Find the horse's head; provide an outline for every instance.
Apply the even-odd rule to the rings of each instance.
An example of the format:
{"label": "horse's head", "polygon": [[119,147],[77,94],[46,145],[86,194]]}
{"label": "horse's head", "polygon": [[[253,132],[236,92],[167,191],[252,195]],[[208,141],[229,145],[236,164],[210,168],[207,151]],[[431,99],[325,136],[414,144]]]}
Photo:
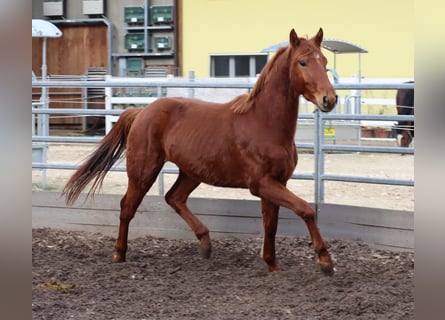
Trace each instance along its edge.
{"label": "horse's head", "polygon": [[317,105],[320,110],[324,112],[329,112],[334,108],[337,102],[337,96],[335,90],[329,80],[326,68],[327,64],[327,60],[321,51],[321,45],[323,38],[323,31],[321,28],[313,38],[309,39],[299,38],[294,29],[291,30],[290,35],[289,47],[290,53],[290,78],[292,88],[305,97],[309,101]]}

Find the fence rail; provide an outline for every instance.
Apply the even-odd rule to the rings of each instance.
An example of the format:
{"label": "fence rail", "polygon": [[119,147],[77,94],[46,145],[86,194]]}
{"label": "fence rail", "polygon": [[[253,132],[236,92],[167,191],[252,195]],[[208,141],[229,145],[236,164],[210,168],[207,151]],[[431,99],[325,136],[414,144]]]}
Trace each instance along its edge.
{"label": "fence rail", "polygon": [[[300,113],[299,120],[312,120],[314,127],[314,143],[296,143],[298,149],[313,149],[315,166],[313,174],[295,174],[290,178],[294,179],[313,180],[315,184],[315,205],[317,209],[319,204],[324,202],[324,181],[336,181],[406,186],[414,186],[414,180],[410,179],[406,180],[398,179],[348,176],[328,174],[324,173],[324,157],[326,152],[361,152],[384,153],[414,154],[414,148],[350,145],[326,144],[323,132],[327,121],[349,121],[351,125],[360,126],[360,121],[414,121],[414,116],[388,115],[336,114],[325,114],[316,110],[312,113]],[[251,89],[255,81],[223,82],[201,81],[193,79],[185,79],[179,80],[175,78],[158,81],[153,79],[123,78],[117,78],[107,77],[105,81],[32,80],[32,87],[57,88],[90,88],[94,87],[109,88],[155,87],[160,88],[214,88]],[[88,116],[118,116],[125,110],[101,109],[80,109],[48,108],[40,102],[33,102],[32,115],[47,116],[53,114]],[[414,88],[414,83],[368,83],[334,83],[334,87],[338,90],[385,90],[408,89]],[[42,133],[32,136],[32,143],[97,143],[103,137],[75,137],[49,136],[47,128]],[[66,164],[52,164],[46,163],[46,148],[42,148],[44,155],[41,161],[32,161],[32,169],[59,169],[74,170],[78,166]],[[159,193],[163,195],[163,174],[179,173],[176,167],[168,168],[164,167],[160,173],[159,186]],[[112,171],[125,171],[125,166],[114,166]],[[48,127],[48,120],[44,124]]]}
{"label": "fence rail", "polygon": [[[239,88],[243,89],[248,88],[253,88],[255,81],[223,82],[216,82],[209,81],[191,80],[184,78],[186,80],[178,81],[176,77],[171,79],[167,78],[162,81],[156,81],[146,78],[129,78],[109,77],[104,81],[83,81],[55,80],[32,80],[32,87],[60,88],[86,88],[101,87],[99,88],[110,87],[120,88],[127,87],[155,87],[188,88]],[[340,90],[381,90],[404,89],[410,89],[414,88],[414,83],[398,83],[365,82],[361,83],[333,83],[334,88]]]}

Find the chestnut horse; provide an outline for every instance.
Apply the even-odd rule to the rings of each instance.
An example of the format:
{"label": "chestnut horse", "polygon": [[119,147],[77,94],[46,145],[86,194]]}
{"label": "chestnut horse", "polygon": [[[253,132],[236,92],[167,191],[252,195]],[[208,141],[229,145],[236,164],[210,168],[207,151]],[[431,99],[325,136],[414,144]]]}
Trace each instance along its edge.
{"label": "chestnut horse", "polygon": [[165,162],[170,161],[178,165],[179,173],[177,180],[165,196],[165,200],[186,222],[199,240],[199,251],[203,257],[210,258],[211,242],[208,229],[188,208],[186,202],[191,192],[201,183],[223,187],[246,188],[261,199],[264,233],[262,256],[271,272],[280,270],[275,255],[275,237],[277,229],[279,207],[283,206],[292,210],[304,220],[309,231],[313,247],[318,256],[317,262],[324,273],[330,274],[334,273],[333,263],[316,223],[314,210],[308,203],[287,189],[286,184],[297,164],[297,155],[294,140],[297,122],[300,94],[313,103],[323,112],[331,111],[337,103],[336,92],[328,79],[326,71],[327,60],[320,50],[324,30],[320,29],[312,39],[299,38],[292,28],[289,45],[280,49],[264,68],[253,89],[249,94],[242,95],[227,103],[213,103],[187,98],[160,98],[145,108],[136,108],[125,111],[109,133],[103,138],[98,147],[70,178],[63,191],[68,205],[72,204],[89,182],[93,181],[88,196],[94,193],[100,187],[107,172],[126,150],[126,167],[128,178],[127,191],[121,201],[119,233],[115,245],[114,262],[125,262],[129,224],[142,200],[156,179]]}
{"label": "chestnut horse", "polygon": [[[414,115],[414,89],[398,89],[396,96],[396,101],[397,111],[398,115]],[[408,147],[412,141],[414,137],[414,121],[398,121],[396,128],[396,133],[401,135],[400,146],[403,147]],[[411,81],[407,83],[414,83]]]}

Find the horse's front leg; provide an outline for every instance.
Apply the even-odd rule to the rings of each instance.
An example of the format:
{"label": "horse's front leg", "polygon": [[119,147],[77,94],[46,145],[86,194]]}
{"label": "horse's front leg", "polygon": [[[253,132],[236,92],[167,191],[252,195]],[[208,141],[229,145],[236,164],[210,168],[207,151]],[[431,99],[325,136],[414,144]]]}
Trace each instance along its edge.
{"label": "horse's front leg", "polygon": [[306,201],[298,197],[290,191],[283,185],[273,179],[265,176],[260,182],[257,189],[255,191],[260,198],[266,199],[278,206],[282,206],[288,208],[293,211],[303,219],[307,226],[312,241],[313,247],[318,256],[318,263],[322,271],[326,274],[332,275],[334,272],[333,263],[319,230],[315,220],[315,211]]}
{"label": "horse's front leg", "polygon": [[280,269],[277,263],[275,253],[275,239],[277,228],[278,222],[278,218],[279,206],[276,205],[265,199],[261,199],[261,205],[262,211],[264,232],[264,236],[262,248],[261,255],[265,262],[267,263],[269,271],[279,271]]}

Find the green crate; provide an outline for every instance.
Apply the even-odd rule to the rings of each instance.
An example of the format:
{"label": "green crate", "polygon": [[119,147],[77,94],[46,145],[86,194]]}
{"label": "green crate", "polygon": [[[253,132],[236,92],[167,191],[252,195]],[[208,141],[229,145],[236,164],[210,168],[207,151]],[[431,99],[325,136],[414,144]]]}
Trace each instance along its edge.
{"label": "green crate", "polygon": [[141,72],[143,68],[144,62],[142,58],[128,58],[126,62],[127,62],[127,71],[137,71]]}
{"label": "green crate", "polygon": [[144,33],[129,33],[125,35],[125,48],[128,50],[143,50],[144,48],[145,41],[144,40]]}
{"label": "green crate", "polygon": [[144,23],[145,14],[144,7],[125,7],[124,10],[124,21],[129,24]]}
{"label": "green crate", "polygon": [[170,37],[166,36],[155,36],[154,39],[155,48],[159,50],[169,49],[171,48]]}
{"label": "green crate", "polygon": [[173,6],[151,6],[151,19],[152,23],[156,24],[171,23],[173,20]]}

